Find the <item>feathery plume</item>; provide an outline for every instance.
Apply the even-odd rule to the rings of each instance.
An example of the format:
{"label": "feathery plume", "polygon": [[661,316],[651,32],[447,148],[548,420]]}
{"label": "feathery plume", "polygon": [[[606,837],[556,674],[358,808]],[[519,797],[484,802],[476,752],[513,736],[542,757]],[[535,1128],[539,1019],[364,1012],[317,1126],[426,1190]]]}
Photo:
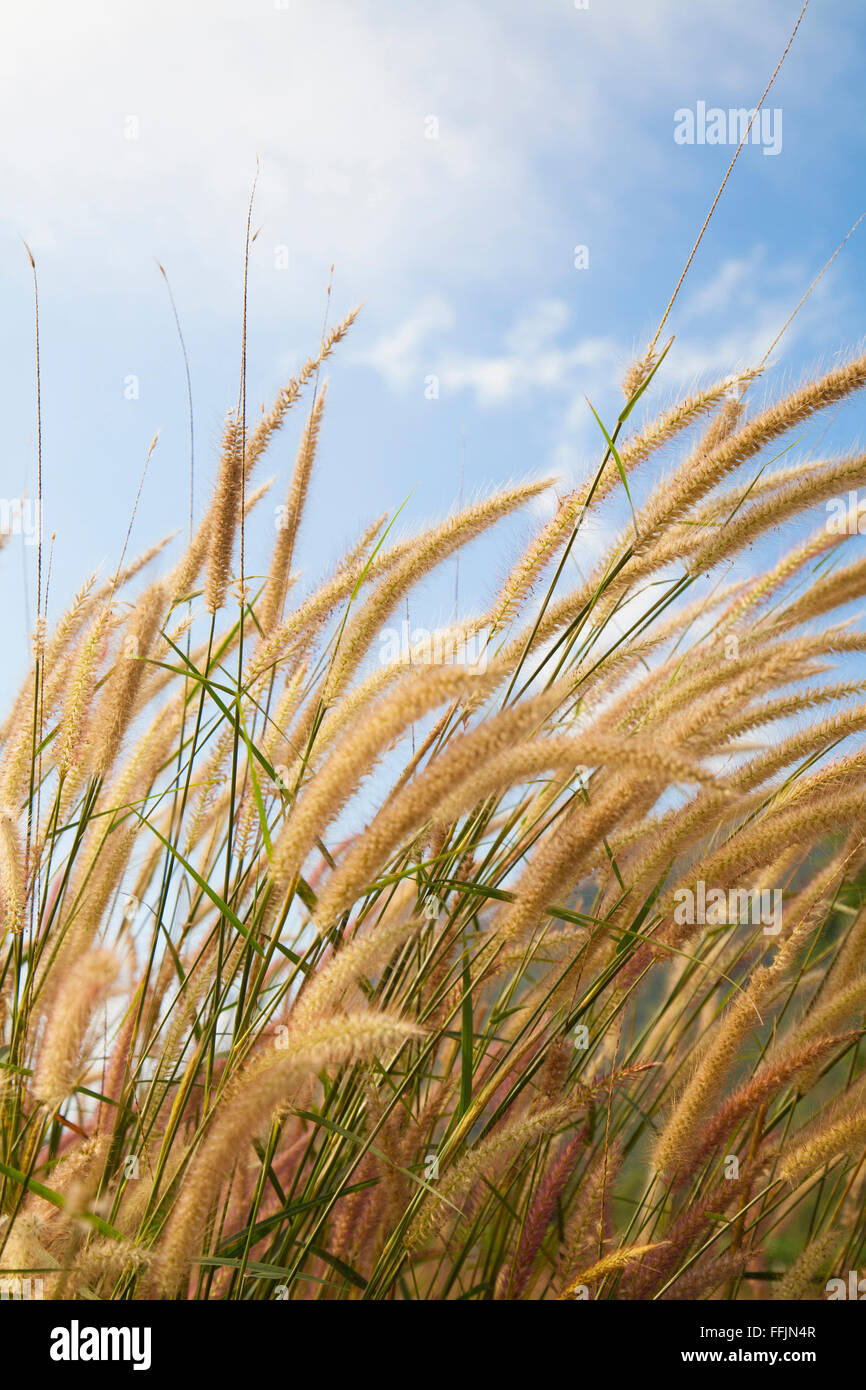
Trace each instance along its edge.
{"label": "feathery plume", "polygon": [[99,949],[84,954],[70,967],[55,996],[53,1009],[47,1022],[34,1071],[32,1085],[33,1094],[51,1109],[56,1108],[78,1083],[87,1031],[98,1006],[107,996],[119,972],[117,959],[111,950]]}
{"label": "feathery plume", "polygon": [[264,632],[268,633],[281,618],[297,535],[313,468],[328,384],[323,382],[313,404],[302,438],[286,502],[281,515],[262,606],[261,623]]}
{"label": "feathery plume", "polygon": [[93,730],[89,755],[91,774],[103,778],[113,765],[135,708],[136,702],[147,674],[146,662],[157,636],[166,608],[166,594],[163,584],[157,583],[150,586],[137,602],[130,619],[113,667],[103,687],[91,721]]}
{"label": "feathery plume", "polygon": [[281,1050],[272,1047],[245,1067],[216,1113],[205,1140],[187,1172],[182,1187],[157,1246],[147,1286],[152,1293],[166,1296],[176,1291],[185,1274],[190,1257],[194,1254],[209,1210],[243,1147],[279,1107],[290,1104],[292,1089],[301,1078],[332,1064],[363,1060],[373,1055],[393,1053],[409,1040],[421,1036],[422,1029],[386,1013],[361,1013],[330,1019],[308,1030],[303,1039]]}

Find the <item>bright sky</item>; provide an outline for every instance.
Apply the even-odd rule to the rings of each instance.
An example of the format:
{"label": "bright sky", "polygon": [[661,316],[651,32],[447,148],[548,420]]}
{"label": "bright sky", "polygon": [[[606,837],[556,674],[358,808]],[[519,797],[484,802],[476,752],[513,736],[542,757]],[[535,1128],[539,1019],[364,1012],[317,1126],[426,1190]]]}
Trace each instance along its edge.
{"label": "bright sky", "polygon": [[[333,364],[316,484],[300,550],[311,580],[323,573],[366,521],[409,500],[402,517],[413,523],[449,510],[458,495],[465,450],[465,493],[529,474],[558,473],[564,486],[590,471],[600,440],[585,397],[611,422],[621,403],[617,386],[634,353],[651,337],[733,151],[729,145],[675,141],[676,111],[754,106],[789,37],[801,0],[588,0],[353,0],[62,0],[4,6],[0,27],[0,342],[5,440],[0,467],[0,500],[36,489],[32,285],[22,237],[35,253],[40,281],[46,538],[55,533],[51,609],[55,612],[96,564],[116,565],[150,439],[160,430],[133,531],[130,555],[187,521],[188,441],[184,374],[159,259],[169,275],[190,356],[196,437],[196,511],[205,502],[225,412],[237,399],[244,219],[257,156],[261,158],[250,272],[248,402],[266,402],[319,340],[330,263],[335,265],[331,321],[362,299],[366,308]],[[668,325],[677,336],[655,404],[667,403],[680,388],[760,358],[820,266],[864,209],[866,13],[861,0],[813,0],[767,104],[777,110],[777,153],[745,147]],[[860,341],[866,304],[866,223],[812,296],[775,353],[774,387]],[[35,603],[35,549],[16,537],[2,553],[4,688],[19,674]],[[464,606],[478,612],[515,550],[518,529],[460,570]],[[250,542],[265,544],[293,457],[301,415],[261,470],[282,477]],[[848,449],[862,432],[866,406],[845,405],[828,437]],[[808,434],[805,447],[827,450],[823,421]],[[575,247],[588,248],[588,267],[575,268]],[[430,375],[439,378],[438,400],[424,394]]]}

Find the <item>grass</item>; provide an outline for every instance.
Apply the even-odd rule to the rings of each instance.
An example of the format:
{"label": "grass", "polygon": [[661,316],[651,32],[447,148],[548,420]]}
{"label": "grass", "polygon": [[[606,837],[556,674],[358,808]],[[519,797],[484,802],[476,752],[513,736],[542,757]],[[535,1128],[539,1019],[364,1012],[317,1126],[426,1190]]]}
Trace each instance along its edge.
{"label": "grass", "polygon": [[[682,276],[651,345],[626,376],[620,417],[599,427],[599,458],[586,483],[559,497],[480,614],[394,644],[408,596],[476,539],[550,491],[546,478],[515,482],[408,536],[397,514],[371,523],[330,574],[306,589],[294,570],[326,403],[323,368],[353,324],[348,314],[256,422],[247,422],[244,343],[238,404],[228,418],[210,504],[168,569],[159,544],[100,583],[94,574],[49,630],[41,543],[32,666],[0,732],[0,1282],[37,1279],[48,1298],[258,1300],[800,1299],[818,1296],[865,1258],[866,818],[862,624],[847,616],[866,591],[857,526],[830,524],[851,492],[866,483],[866,454],[817,460],[806,450],[812,420],[866,387],[866,356],[853,356],[784,395],[757,401],[766,361],[652,410],[668,368],[661,336]],[[270,443],[299,409],[306,411],[270,557],[247,554],[245,519],[269,495],[254,474]]]}
{"label": "grass", "polygon": [[[827,501],[866,481],[866,457],[793,462],[785,436],[866,383],[866,358],[854,359],[749,414],[757,371],[699,390],[637,428],[631,413],[665,363],[644,363],[589,483],[558,500],[482,616],[384,663],[380,637],[420,580],[548,485],[532,479],[478,500],[414,537],[375,523],[324,582],[296,598],[290,572],[324,412],[320,369],[350,325],[349,316],[251,431],[232,413],[210,508],[174,568],[120,601],[139,564],[85,587],[52,631],[38,630],[32,668],[4,728],[2,774],[2,1260],[6,1279],[37,1272],[52,1297],[257,1299],[754,1298],[773,1288],[796,1299],[862,1258],[866,1113],[860,1043],[866,1002],[862,679],[821,680],[835,653],[850,667],[866,637],[834,615],[866,591],[866,565],[827,523]],[[306,388],[311,398],[266,579],[241,585],[235,562],[255,464]],[[588,517],[614,504],[628,496],[621,535],[576,586],[570,566]],[[761,574],[730,568],[755,539],[811,512],[818,526]],[[692,921],[702,882],[738,906]]]}

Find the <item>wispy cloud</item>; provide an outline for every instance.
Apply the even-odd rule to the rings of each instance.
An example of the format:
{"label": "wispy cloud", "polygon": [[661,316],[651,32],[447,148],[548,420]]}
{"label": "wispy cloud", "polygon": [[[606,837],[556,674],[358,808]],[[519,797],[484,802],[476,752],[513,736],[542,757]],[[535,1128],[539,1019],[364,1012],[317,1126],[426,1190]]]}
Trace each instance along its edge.
{"label": "wispy cloud", "polygon": [[439,300],[429,300],[355,359],[377,370],[391,387],[406,390],[433,375],[444,393],[471,392],[481,406],[492,407],[524,400],[537,391],[559,393],[573,390],[579,381],[609,370],[619,351],[611,338],[581,337],[570,343],[561,341],[569,326],[571,314],[565,302],[547,299],[531,306],[504,335],[501,351],[474,354],[459,350],[445,337],[449,330],[459,339],[461,326],[453,307]]}
{"label": "wispy cloud", "polygon": [[[458,345],[469,337],[469,327],[451,304],[442,299],[427,299],[354,359],[375,370],[390,388],[399,392],[419,391],[432,380],[444,397],[468,392],[482,408],[507,410],[541,400],[559,406],[550,445],[551,463],[568,477],[583,473],[581,458],[599,443],[599,429],[588,403],[610,407],[635,345],[612,335],[575,335],[571,308],[562,300],[550,298],[531,303],[501,336],[501,346],[493,351],[470,352]],[[808,282],[802,263],[790,261],[777,265],[760,244],[741,257],[728,257],[710,277],[687,284],[683,291],[677,334],[658,387],[671,397],[709,379],[760,362]],[[788,330],[786,347],[807,328],[833,315],[833,296],[823,289]]]}
{"label": "wispy cloud", "polygon": [[[343,0],[186,0],[153,0],[145,7],[124,2],[39,0],[31,6],[6,7],[0,47],[0,180],[5,191],[0,223],[64,254],[93,254],[105,271],[127,271],[131,257],[182,243],[210,270],[236,256],[237,233],[257,154],[264,161],[257,208],[266,244],[287,244],[298,271],[337,257],[344,278],[375,283],[386,270],[397,291],[439,266],[448,281],[485,280],[522,270],[527,235],[539,236],[564,253],[573,232],[557,181],[580,182],[592,222],[627,218],[619,190],[643,179],[667,141],[665,110],[685,98],[682,57],[688,52],[687,71],[703,85],[718,66],[717,46],[730,54],[748,33],[750,62],[717,84],[739,90],[778,42],[785,4],[769,3],[758,16],[737,6],[714,13],[712,31],[671,0],[619,0],[581,13],[563,0],[498,0],[497,5],[446,0],[434,11],[385,0],[373,8]],[[611,99],[611,68],[615,54],[616,100]]]}

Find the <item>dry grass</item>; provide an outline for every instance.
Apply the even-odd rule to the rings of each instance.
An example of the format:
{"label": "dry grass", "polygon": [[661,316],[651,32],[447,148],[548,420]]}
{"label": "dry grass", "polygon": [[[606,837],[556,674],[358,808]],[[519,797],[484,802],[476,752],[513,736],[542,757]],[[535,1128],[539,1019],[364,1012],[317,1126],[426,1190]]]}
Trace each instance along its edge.
{"label": "dry grass", "polygon": [[[862,1260],[866,1111],[860,1041],[866,1000],[866,814],[863,682],[853,668],[866,636],[838,613],[866,592],[866,568],[851,539],[827,531],[825,501],[866,483],[866,455],[773,465],[766,450],[866,384],[864,356],[749,412],[758,373],[746,372],[688,396],[607,449],[591,482],[559,501],[484,612],[448,636],[481,643],[475,667],[416,649],[412,661],[378,661],[381,633],[422,578],[548,486],[543,480],[513,484],[412,537],[375,522],[322,584],[304,593],[291,575],[325,413],[319,370],[351,324],[350,314],[249,433],[242,408],[229,418],[212,502],[180,561],[128,601],[128,586],[155,551],[99,589],[90,580],[52,631],[38,630],[32,668],[4,726],[0,778],[0,1117],[0,1259],[7,1275],[37,1272],[51,1296],[338,1299],[757,1297],[769,1287],[795,1298]],[[258,589],[237,568],[253,469],[306,390],[311,396],[273,554]],[[780,894],[783,914],[687,921],[681,908],[701,882],[733,903],[752,888]],[[625,480],[641,499],[591,573],[574,584],[571,558],[583,560],[587,519],[624,497]],[[741,560],[748,547],[811,513],[816,529],[756,575]],[[663,353],[636,367],[613,441],[664,367]],[[847,664],[843,679],[821,682],[835,656]]]}

